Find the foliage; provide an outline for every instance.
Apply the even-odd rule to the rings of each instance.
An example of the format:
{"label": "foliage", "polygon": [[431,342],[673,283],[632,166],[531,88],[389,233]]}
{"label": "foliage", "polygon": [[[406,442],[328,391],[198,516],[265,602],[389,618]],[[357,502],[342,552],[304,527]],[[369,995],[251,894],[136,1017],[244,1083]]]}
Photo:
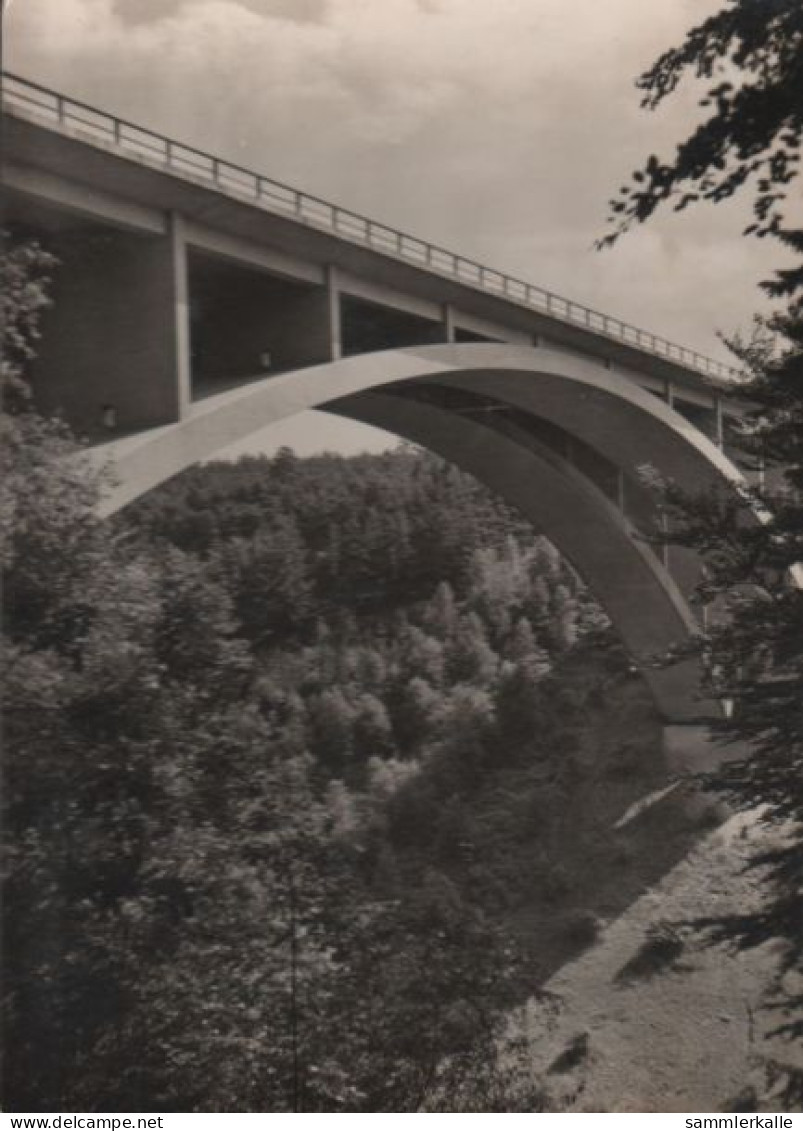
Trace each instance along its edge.
{"label": "foliage", "polygon": [[[327,454],[300,461],[285,449],[273,457],[247,457],[234,464],[215,464],[191,470],[131,507],[124,522],[206,559],[227,579],[239,578],[234,596],[245,630],[257,644],[268,642],[265,625],[271,623],[270,642],[314,624],[316,617],[337,611],[369,613],[428,598],[445,578],[463,594],[468,585],[471,558],[482,547],[502,544],[508,534],[521,536],[527,525],[489,495],[472,479],[432,456],[408,448],[375,456],[344,457]],[[259,575],[260,608],[249,595]]]}
{"label": "foliage", "polygon": [[[591,937],[565,937],[579,906],[615,908],[643,885],[642,873],[627,882],[611,864],[622,847],[612,819],[652,782],[656,763],[620,773],[621,743],[599,729],[605,696],[618,696],[626,733],[648,747],[658,731],[643,693],[584,586],[549,544],[461,472],[410,448],[376,457],[297,459],[292,453],[200,468],[173,481],[112,524],[94,517],[103,478],[91,472],[64,426],[28,411],[5,416],[0,511],[5,592],[4,793],[5,1108],[13,1110],[536,1111],[544,1101],[507,1029],[508,1008],[534,989],[536,980]],[[650,864],[659,870],[680,847],[667,839]]]}
{"label": "foliage", "polygon": [[40,325],[43,312],[50,304],[48,289],[51,274],[57,265],[56,259],[35,242],[13,242],[7,232],[0,234],[4,251],[0,258],[0,331],[2,338],[0,353],[0,392],[5,412],[19,411],[28,406],[30,399],[30,386],[26,379],[28,367],[35,354],[35,346],[41,332]]}
{"label": "foliage", "polygon": [[[378,812],[393,776],[395,741],[383,698],[397,645],[357,648],[348,616],[318,626],[317,675],[305,675],[306,699],[295,698],[291,680],[275,680],[284,658],[257,665],[251,641],[269,658],[273,639],[295,628],[281,616],[307,614],[304,565],[313,555],[274,505],[277,525],[266,529],[261,508],[249,531],[245,508],[213,554],[191,553],[131,523],[114,528],[94,517],[103,478],[92,473],[64,426],[27,411],[4,416],[0,510],[5,597],[4,998],[5,1107],[13,1109],[310,1110],[414,1110],[445,1095],[444,1064],[454,1096],[474,1096],[467,1072],[481,1062],[490,1088],[502,1021],[509,956],[500,931],[455,896],[446,878],[410,879],[391,900],[392,871],[377,891],[356,833],[359,805],[335,773],[350,751],[365,781],[369,765],[386,764],[390,777],[372,803]],[[16,327],[24,354],[44,299],[43,257],[20,253],[13,256],[20,298]],[[343,720],[341,739],[322,760],[313,754],[312,705],[325,697]],[[285,454],[275,465],[277,485],[296,478],[299,465]],[[355,539],[353,562],[340,551],[353,576],[364,568]],[[428,1026],[429,1039],[418,1046],[410,1034]],[[245,638],[237,614],[255,625]]]}
{"label": "foliage", "polygon": [[803,12],[798,0],[728,0],[724,7],[688,33],[683,44],[664,53],[637,82],[644,95],[642,105],[652,110],[675,91],[689,72],[709,84],[700,105],[710,113],[679,146],[673,160],[666,163],[653,154],[611,204],[613,230],[602,242],[611,242],[633,223],[647,220],[660,205],[670,201],[678,211],[699,200],[722,201],[748,183],[755,182],[753,205],[755,220],[748,230],[763,234],[779,231],[783,223],[782,207],[798,170],[803,129]]}
{"label": "foliage", "polygon": [[[799,882],[803,871],[803,640],[803,495],[803,318],[796,314],[775,322],[787,335],[787,346],[771,359],[765,358],[749,386],[755,406],[748,416],[744,444],[769,454],[776,484],[747,492],[742,499],[691,498],[669,485],[664,496],[675,540],[702,553],[707,568],[699,595],[717,611],[700,643],[707,655],[707,692],[732,702],[733,715],[715,723],[715,733],[726,742],[742,743],[744,756],[728,760],[706,780],[736,808],[750,810],[760,805],[761,821],[778,828],[778,847],[762,853],[755,863],[766,867],[771,894],[760,913],[739,915],[711,925],[714,936],[752,947],[772,938],[785,939],[784,970],[803,967],[803,893]],[[787,1014],[781,1029],[794,1039],[803,1035],[803,1012],[796,997],[780,995],[775,1003]],[[758,507],[765,521],[755,521]]]}
{"label": "foliage", "polygon": [[[774,294],[788,298],[787,308],[761,327],[761,335],[748,344],[734,343],[747,377],[738,390],[744,423],[739,442],[750,463],[767,468],[764,485],[745,490],[741,498],[691,497],[667,484],[663,498],[670,515],[672,538],[700,552],[707,566],[699,597],[713,608],[709,627],[700,640],[707,659],[707,692],[730,700],[734,712],[715,726],[722,740],[744,744],[742,757],[726,761],[707,778],[710,787],[777,830],[777,846],[754,861],[768,870],[766,906],[757,912],[704,923],[716,938],[751,947],[774,937],[783,943],[782,970],[773,1004],[782,1011],[781,1031],[794,1040],[803,1036],[803,1003],[790,982],[793,971],[803,972],[803,621],[803,351],[803,267],[798,264],[764,285]],[[698,199],[721,200],[757,177],[753,204],[756,221],[748,231],[777,236],[793,253],[803,253],[803,233],[788,226],[783,205],[798,173],[803,117],[803,10],[797,0],[730,0],[722,10],[689,33],[684,44],[666,53],[640,81],[650,108],[672,93],[687,69],[719,84],[710,89],[705,104],[715,106],[712,115],[680,146],[673,164],[663,165],[653,156],[613,207],[618,226],[606,240],[615,239],[630,223],[647,219],[658,205],[686,189],[676,208]],[[788,1101],[799,1102],[803,1081],[789,1079]]]}
{"label": "foliage", "polygon": [[[618,849],[561,824],[560,807],[578,794],[563,679],[581,710],[626,673],[625,657],[594,671],[600,632],[580,583],[548,546],[498,511],[496,543],[469,552],[422,600],[393,603],[397,581],[375,574],[387,612],[332,606],[273,637],[244,632],[238,620],[271,600],[278,568],[292,591],[292,562],[315,563],[304,535],[273,542],[269,532],[282,520],[273,489],[294,509],[292,479],[305,499],[339,496],[333,466],[352,476],[350,461],[286,461],[248,537],[239,521],[200,552],[174,546],[163,532],[158,499],[152,500],[157,534],[140,519],[113,527],[92,517],[99,484],[87,474],[61,427],[26,414],[11,421],[18,438],[4,449],[5,585],[12,598],[6,620],[6,908],[7,1106],[185,1110],[533,1110],[542,1102],[505,1042],[505,1009],[535,984],[524,973],[520,943],[529,938],[527,964],[541,972],[566,952],[560,934],[574,904],[555,905],[554,860],[568,850],[603,861]],[[469,508],[464,483],[450,472],[448,488],[428,456],[416,472],[411,452],[402,452],[366,478],[419,477],[448,508],[452,489],[463,495],[467,529],[496,504],[479,495]],[[243,470],[208,467],[204,488],[218,500],[211,514],[236,515]],[[251,544],[278,551],[248,580],[219,568],[233,550],[250,561]],[[537,934],[514,927],[521,905],[542,900],[549,909]],[[596,813],[606,765],[592,736],[600,778],[586,789]],[[559,640],[549,629],[555,611],[577,628]],[[326,503],[317,502],[318,524],[332,524]],[[178,516],[185,507],[174,483],[169,496]],[[343,552],[339,566],[348,581],[352,558]],[[596,886],[593,869],[579,900]]]}

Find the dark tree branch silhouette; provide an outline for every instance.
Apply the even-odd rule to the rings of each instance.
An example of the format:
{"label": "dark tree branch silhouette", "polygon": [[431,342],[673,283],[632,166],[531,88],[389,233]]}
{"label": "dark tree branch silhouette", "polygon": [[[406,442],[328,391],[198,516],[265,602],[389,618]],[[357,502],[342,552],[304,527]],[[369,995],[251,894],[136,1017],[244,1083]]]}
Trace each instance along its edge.
{"label": "dark tree branch silhouette", "polygon": [[669,203],[678,211],[699,200],[722,201],[749,183],[754,189],[753,207],[754,221],[746,231],[762,235],[783,231],[782,207],[798,172],[803,131],[803,9],[798,0],[729,0],[725,7],[688,33],[683,44],[664,53],[636,84],[644,93],[642,105],[652,111],[676,91],[682,80],[691,74],[708,84],[699,105],[711,111],[702,123],[679,145],[673,160],[667,161],[652,154],[611,202],[610,230],[599,243],[610,244],[634,224],[650,218],[659,206]]}
{"label": "dark tree branch silhouette", "polygon": [[[783,941],[782,962],[771,1005],[781,1011],[777,1031],[796,1041],[803,1037],[803,998],[796,988],[803,975],[803,565],[803,236],[788,215],[792,189],[797,192],[803,121],[803,7],[798,0],[729,0],[720,11],[689,32],[682,46],[667,51],[638,82],[650,110],[672,94],[688,73],[709,82],[703,103],[712,113],[679,146],[672,162],[651,156],[612,202],[611,227],[599,244],[605,247],[667,203],[679,210],[696,201],[720,202],[740,190],[751,192],[754,221],[744,234],[775,237],[800,259],[762,284],[769,293],[785,300],[786,308],[759,325],[760,337],[752,343],[731,345],[744,366],[744,380],[736,389],[744,416],[740,444],[751,459],[767,465],[766,485],[746,491],[741,507],[714,497],[695,498],[667,484],[662,498],[671,515],[672,540],[696,549],[706,565],[700,600],[716,600],[727,615],[700,635],[699,646],[707,655],[707,692],[730,697],[736,710],[713,727],[719,738],[742,743],[747,753],[706,776],[707,786],[725,796],[736,809],[754,812],[773,833],[772,847],[755,856],[754,863],[766,869],[766,900],[761,910],[699,924],[716,940],[751,948],[772,939]],[[786,1102],[791,1108],[803,1098],[803,1075],[787,1065],[785,1071]],[[756,522],[756,507],[763,509],[765,521]]]}

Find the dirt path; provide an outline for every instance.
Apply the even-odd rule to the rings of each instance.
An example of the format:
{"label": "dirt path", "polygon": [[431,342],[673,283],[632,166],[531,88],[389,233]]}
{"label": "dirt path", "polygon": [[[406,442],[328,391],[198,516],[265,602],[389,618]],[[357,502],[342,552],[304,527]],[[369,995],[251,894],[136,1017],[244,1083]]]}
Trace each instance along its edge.
{"label": "dirt path", "polygon": [[521,1022],[533,1046],[533,1065],[559,1110],[626,1112],[722,1111],[749,1100],[750,1088],[757,1090],[761,1110],[774,1110],[766,1069],[767,1060],[795,1061],[803,1069],[803,1051],[766,1039],[767,1019],[759,1004],[778,960],[773,944],[734,956],[719,948],[704,948],[684,931],[671,928],[672,921],[756,905],[757,876],[743,873],[748,848],[767,835],[756,823],[737,816],[706,838],[694,852],[605,929],[597,945],[548,980],[541,1000],[527,1003]]}

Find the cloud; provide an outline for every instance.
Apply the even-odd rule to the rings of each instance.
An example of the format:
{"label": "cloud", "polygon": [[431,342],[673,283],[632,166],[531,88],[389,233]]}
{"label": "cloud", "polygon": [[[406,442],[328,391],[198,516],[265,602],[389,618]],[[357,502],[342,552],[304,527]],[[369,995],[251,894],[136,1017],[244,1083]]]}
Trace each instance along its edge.
{"label": "cloud", "polygon": [[[189,10],[198,4],[198,0],[113,0],[112,11],[125,23],[133,25],[138,24],[150,24],[171,18],[182,10]],[[322,20],[325,16],[328,0],[230,0],[230,2],[259,15],[277,16],[285,20],[304,22]]]}
{"label": "cloud", "polygon": [[112,12],[126,24],[146,24],[174,16],[192,0],[113,0],[112,7]]}

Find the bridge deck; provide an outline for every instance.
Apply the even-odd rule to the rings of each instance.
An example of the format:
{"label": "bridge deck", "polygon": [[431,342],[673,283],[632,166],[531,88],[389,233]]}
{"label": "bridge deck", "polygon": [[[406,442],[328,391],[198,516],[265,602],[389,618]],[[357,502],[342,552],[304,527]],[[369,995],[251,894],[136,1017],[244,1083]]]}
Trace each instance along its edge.
{"label": "bridge deck", "polygon": [[529,310],[562,325],[579,327],[601,339],[619,343],[706,378],[712,384],[730,385],[739,375],[736,369],[688,348],[531,283],[510,276],[468,258],[281,183],[263,175],[174,140],[10,73],[2,74],[2,95],[4,112],[92,146],[167,173],[180,180],[210,188],[223,195],[374,252],[519,307]]}

